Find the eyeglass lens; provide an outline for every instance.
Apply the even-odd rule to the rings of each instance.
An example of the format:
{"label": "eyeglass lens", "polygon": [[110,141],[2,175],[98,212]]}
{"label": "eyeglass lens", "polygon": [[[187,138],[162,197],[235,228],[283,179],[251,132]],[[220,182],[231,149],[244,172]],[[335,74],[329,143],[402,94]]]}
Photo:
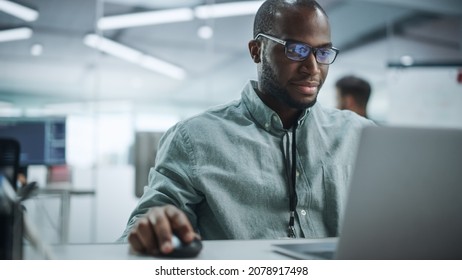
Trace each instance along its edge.
{"label": "eyeglass lens", "polygon": [[[286,46],[286,54],[288,58],[297,61],[301,61],[306,59],[310,53],[312,49],[308,46],[304,44],[295,42],[288,42]],[[329,64],[333,62],[336,56],[336,52],[330,48],[321,48],[317,49],[314,49],[316,60],[318,63],[325,64]]]}

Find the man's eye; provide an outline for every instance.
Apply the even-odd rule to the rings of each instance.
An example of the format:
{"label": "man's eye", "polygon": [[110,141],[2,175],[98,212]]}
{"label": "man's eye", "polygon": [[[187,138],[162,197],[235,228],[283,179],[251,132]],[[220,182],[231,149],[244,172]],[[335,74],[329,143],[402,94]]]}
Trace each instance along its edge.
{"label": "man's eye", "polygon": [[318,51],[318,55],[323,56],[329,56],[331,54],[331,50],[329,49],[319,49]]}
{"label": "man's eye", "polygon": [[296,52],[302,55],[304,55],[308,53],[309,51],[309,50],[306,46],[302,45],[297,45],[295,49]]}

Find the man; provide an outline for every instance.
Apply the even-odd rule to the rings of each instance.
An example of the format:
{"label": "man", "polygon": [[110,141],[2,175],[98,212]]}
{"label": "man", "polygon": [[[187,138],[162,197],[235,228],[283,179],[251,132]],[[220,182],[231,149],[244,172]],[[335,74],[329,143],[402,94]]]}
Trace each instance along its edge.
{"label": "man", "polygon": [[128,240],[135,251],[149,254],[168,253],[172,251],[171,237],[173,232],[185,243],[191,242],[198,232],[203,239],[266,239],[290,237],[301,237],[308,238],[336,236],[343,209],[349,176],[361,127],[370,123],[366,120],[350,112],[323,108],[316,102],[318,93],[326,78],[329,66],[335,59],[338,51],[332,46],[327,16],[317,2],[309,0],[268,0],[262,4],[255,17],[254,38],[248,45],[251,58],[257,65],[258,81],[250,81],[243,90],[241,99],[178,123],[167,132],[160,143],[155,166],[150,170],[149,184],[137,207],[132,214],[123,237]]}
{"label": "man", "polygon": [[352,76],[345,76],[337,81],[336,85],[337,99],[337,108],[344,110],[350,110],[362,116],[367,118],[367,106],[371,93],[371,87],[369,83],[365,80],[358,77]]}

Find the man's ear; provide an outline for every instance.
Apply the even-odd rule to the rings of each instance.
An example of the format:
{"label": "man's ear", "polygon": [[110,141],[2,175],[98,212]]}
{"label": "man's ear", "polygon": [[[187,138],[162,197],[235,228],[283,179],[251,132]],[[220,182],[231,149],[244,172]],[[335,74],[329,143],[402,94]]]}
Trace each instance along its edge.
{"label": "man's ear", "polygon": [[251,40],[248,45],[250,54],[252,58],[252,60],[256,63],[260,63],[261,61],[260,53],[261,46],[261,42],[256,40]]}

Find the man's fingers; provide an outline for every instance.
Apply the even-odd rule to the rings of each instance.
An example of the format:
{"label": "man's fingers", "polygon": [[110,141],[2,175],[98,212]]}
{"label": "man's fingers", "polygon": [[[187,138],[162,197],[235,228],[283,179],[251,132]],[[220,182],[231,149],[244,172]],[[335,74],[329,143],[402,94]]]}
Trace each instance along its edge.
{"label": "man's fingers", "polygon": [[154,229],[156,220],[155,215],[156,215],[153,211],[149,211],[144,217],[140,218],[132,231],[129,236],[129,241],[133,249],[138,252],[151,254],[156,255],[159,251]]}
{"label": "man's fingers", "polygon": [[131,248],[134,252],[141,253],[146,253],[146,250],[144,246],[141,242],[136,234],[130,233],[128,237],[128,240]]}
{"label": "man's fingers", "polygon": [[180,240],[187,243],[191,242],[196,236],[196,235],[187,217],[184,212],[174,207],[166,207],[165,212],[167,216],[170,221],[172,231],[178,236]]}
{"label": "man's fingers", "polygon": [[142,253],[156,255],[160,252],[166,254],[171,253],[173,249],[172,240],[172,236],[173,232],[177,235],[180,240],[187,243],[191,242],[197,236],[184,212],[172,205],[167,205],[169,206],[151,208],[146,215],[140,218],[130,233],[128,239],[133,250]]}
{"label": "man's fingers", "polygon": [[165,212],[164,208],[160,209],[156,209],[155,214],[156,214],[155,218],[156,218],[154,229],[154,233],[157,238],[159,248],[162,253],[167,254],[171,252],[173,248],[171,241],[172,235],[172,231],[170,221]]}

